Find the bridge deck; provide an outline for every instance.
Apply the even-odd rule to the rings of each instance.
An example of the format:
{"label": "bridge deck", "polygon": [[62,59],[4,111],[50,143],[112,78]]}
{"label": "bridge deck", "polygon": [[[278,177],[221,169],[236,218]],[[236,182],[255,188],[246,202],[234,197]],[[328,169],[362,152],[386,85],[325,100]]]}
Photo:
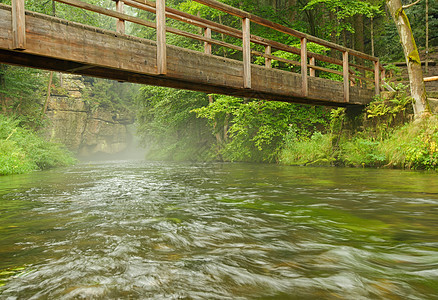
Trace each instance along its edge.
{"label": "bridge deck", "polygon": [[134,37],[88,26],[37,13],[25,11],[25,24],[26,46],[24,50],[14,50],[13,41],[12,8],[8,6],[0,4],[0,62],[4,63],[105,78],[138,83],[179,88],[244,97],[300,103],[333,106],[364,105],[371,101],[375,90],[351,86],[350,89],[349,103],[344,101],[344,83],[316,77],[308,76],[308,94],[305,98],[302,93],[302,75],[294,73],[251,64],[250,68],[251,88],[244,88],[244,79],[243,62],[168,45],[166,46],[167,58],[167,74],[157,74],[157,42]]}

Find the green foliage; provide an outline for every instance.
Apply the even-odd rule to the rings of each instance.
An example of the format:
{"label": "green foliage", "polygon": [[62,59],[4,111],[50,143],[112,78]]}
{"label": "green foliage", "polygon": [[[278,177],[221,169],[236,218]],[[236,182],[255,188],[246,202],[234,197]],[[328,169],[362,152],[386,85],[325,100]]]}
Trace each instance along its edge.
{"label": "green foliage", "polygon": [[202,160],[206,159],[208,150],[213,140],[205,120],[197,119],[194,113],[190,113],[192,109],[201,107],[208,104],[208,100],[205,94],[197,92],[150,86],[143,86],[137,99],[138,107],[137,114],[138,132],[141,137],[143,145],[147,148],[148,152],[147,156],[151,159],[184,160]]}
{"label": "green foliage", "polygon": [[18,118],[9,117],[0,114],[0,175],[7,175],[25,173],[34,170],[41,170],[50,168],[71,165],[76,161],[71,154],[60,145],[45,141],[45,140],[29,130],[19,126],[20,122]]}
{"label": "green foliage", "polygon": [[48,78],[48,72],[27,68],[4,65],[0,64],[0,108],[4,113],[21,116],[21,121],[30,127],[39,127],[42,121],[40,111],[44,92],[46,89]]}
{"label": "green foliage", "polygon": [[395,90],[388,99],[385,99],[380,96],[376,97],[366,108],[366,117],[368,121],[365,122],[366,127],[371,128],[370,133],[373,133],[373,136],[382,139],[386,138],[392,131],[389,129],[403,124],[407,121],[407,117],[406,113],[412,108],[412,98],[408,96],[406,90],[408,89],[402,84],[397,85],[392,85]]}
{"label": "green foliage", "polygon": [[292,165],[305,165],[320,166],[322,165],[327,166],[332,164],[335,160],[335,152],[332,147],[332,136],[329,134],[323,134],[320,132],[315,132],[311,137],[301,136],[300,138],[292,128],[287,134],[284,141],[284,147],[279,156],[280,157],[279,161],[281,164]]}
{"label": "green foliage", "polygon": [[380,151],[379,146],[379,142],[373,140],[369,138],[364,138],[359,136],[355,136],[350,140],[345,140],[341,142],[340,147],[340,158],[346,166],[363,167],[374,167],[381,166],[385,159],[385,155]]}
{"label": "green foliage", "polygon": [[90,107],[94,111],[97,107],[101,107],[111,111],[126,112],[132,110],[135,105],[135,101],[138,91],[138,86],[130,83],[123,83],[112,80],[102,79],[86,77],[88,84],[85,85],[85,89],[83,95],[84,100]]}
{"label": "green foliage", "polygon": [[369,17],[378,15],[382,13],[380,5],[373,5],[369,2],[356,0],[310,0],[304,8],[304,10],[310,10],[315,8],[315,6],[324,5],[331,13],[335,14],[337,20],[337,24],[331,24],[335,31],[338,36],[345,30],[354,33],[353,25],[349,22],[349,18],[353,17],[357,15],[363,15]]}
{"label": "green foliage", "polygon": [[288,131],[290,126],[298,133],[304,135],[308,135],[326,121],[326,115],[323,109],[319,108],[291,104],[283,102],[250,100],[245,100],[228,96],[215,95],[215,101],[207,106],[194,110],[199,117],[208,119],[216,135],[221,128],[229,127],[228,131],[222,132],[225,136],[219,148],[219,154],[223,159],[233,161],[275,161],[282,146],[283,137]]}
{"label": "green foliage", "polygon": [[438,169],[438,118],[435,116],[426,116],[411,123],[407,124],[394,133],[390,138],[382,142],[381,149],[385,154],[388,162],[388,166],[418,169]]}

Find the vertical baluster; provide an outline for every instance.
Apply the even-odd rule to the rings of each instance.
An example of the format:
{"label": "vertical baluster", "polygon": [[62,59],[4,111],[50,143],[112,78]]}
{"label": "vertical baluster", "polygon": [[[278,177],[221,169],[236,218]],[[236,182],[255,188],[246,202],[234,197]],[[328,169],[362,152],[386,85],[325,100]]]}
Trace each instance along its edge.
{"label": "vertical baluster", "polygon": [[12,0],[12,37],[13,49],[18,50],[24,50],[26,47],[25,19],[25,9],[24,0]]}
{"label": "vertical baluster", "polygon": [[[314,68],[310,67],[310,71],[309,72],[311,77],[315,77],[316,74],[314,73],[316,73]],[[310,57],[309,62],[310,65],[315,66],[315,59],[314,57]]]}
{"label": "vertical baluster", "polygon": [[165,0],[156,0],[156,27],[157,47],[157,70],[158,74],[167,74],[167,66],[166,43],[166,29],[165,6]]}
{"label": "vertical baluster", "polygon": [[243,80],[244,80],[243,84],[244,88],[251,88],[251,58],[250,37],[250,19],[248,18],[242,18],[243,46]]}
{"label": "vertical baluster", "polygon": [[[271,58],[266,57],[265,60],[265,65],[267,68],[271,68]],[[272,46],[269,45],[265,46],[265,54],[271,55],[271,47]]]}
{"label": "vertical baluster", "polygon": [[[212,52],[212,47],[211,43],[205,42],[204,43],[204,52],[208,54],[211,54]],[[207,27],[204,31],[204,36],[207,38],[211,39],[211,29]]]}
{"label": "vertical baluster", "polygon": [[380,93],[380,65],[379,60],[375,61],[374,62],[374,73],[375,81],[374,79],[375,89],[375,95],[379,95]]}
{"label": "vertical baluster", "polygon": [[[125,32],[125,20],[119,19],[118,18],[116,25],[116,32],[119,33],[124,34]],[[116,3],[116,11],[122,13],[124,13],[124,4],[123,0],[117,0]]]}
{"label": "vertical baluster", "polygon": [[343,88],[344,98],[344,102],[349,102],[350,95],[349,72],[349,55],[348,51],[344,51],[343,54]]}
{"label": "vertical baluster", "polygon": [[309,96],[308,95],[308,79],[307,75],[308,71],[307,62],[307,39],[305,38],[301,38],[301,65],[302,85],[302,95],[305,97]]}

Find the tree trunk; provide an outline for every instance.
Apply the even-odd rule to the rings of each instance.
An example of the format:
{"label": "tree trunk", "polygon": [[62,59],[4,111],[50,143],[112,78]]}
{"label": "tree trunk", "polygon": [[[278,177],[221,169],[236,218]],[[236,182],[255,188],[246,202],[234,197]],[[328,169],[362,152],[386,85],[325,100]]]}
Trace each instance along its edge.
{"label": "tree trunk", "polygon": [[365,52],[364,49],[365,49],[364,36],[364,16],[359,14],[360,15],[355,15],[352,19],[352,24],[353,22],[355,32],[354,37],[354,48],[357,50],[361,52]]}
{"label": "tree trunk", "polygon": [[401,0],[386,0],[387,6],[396,25],[399,34],[405,57],[409,76],[411,96],[414,100],[414,113],[416,117],[420,116],[423,112],[430,110],[427,100],[420,59],[418,51],[408,18],[402,6]]}

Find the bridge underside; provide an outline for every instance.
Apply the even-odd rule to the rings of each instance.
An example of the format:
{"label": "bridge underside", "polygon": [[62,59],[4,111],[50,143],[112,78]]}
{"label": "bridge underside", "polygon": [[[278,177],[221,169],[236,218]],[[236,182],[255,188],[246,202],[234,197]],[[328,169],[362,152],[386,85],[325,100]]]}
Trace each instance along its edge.
{"label": "bridge underside", "polygon": [[369,103],[373,96],[373,90],[357,87],[350,87],[350,102],[344,102],[343,83],[316,77],[308,77],[309,91],[307,98],[301,95],[301,75],[290,72],[252,65],[251,70],[252,88],[247,90],[243,86],[243,62],[167,45],[167,75],[157,75],[156,42],[83,25],[36,13],[26,12],[26,49],[21,51],[14,50],[12,44],[11,7],[0,4],[0,62],[10,64],[85,75],[137,83],[193,90],[202,92],[223,94],[235,96],[318,105],[336,106],[363,105]]}

